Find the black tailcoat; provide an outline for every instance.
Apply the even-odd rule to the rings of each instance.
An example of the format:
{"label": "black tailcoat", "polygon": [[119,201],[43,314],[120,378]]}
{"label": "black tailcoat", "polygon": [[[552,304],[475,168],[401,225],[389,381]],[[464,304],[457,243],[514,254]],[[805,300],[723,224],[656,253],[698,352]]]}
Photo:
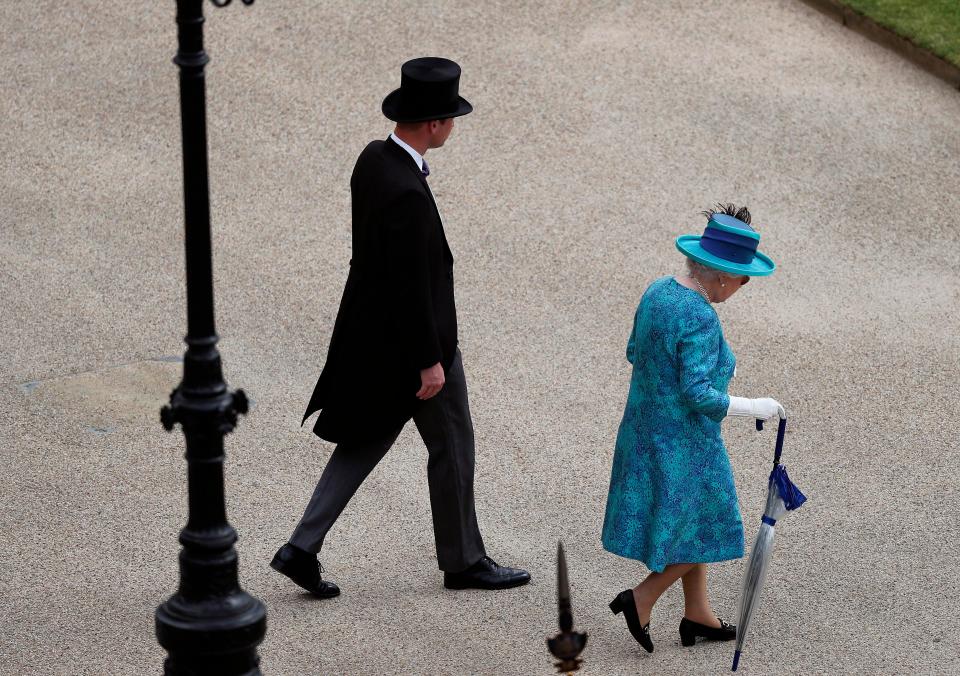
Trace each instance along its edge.
{"label": "black tailcoat", "polygon": [[454,358],[457,342],[457,321],[454,297],[453,260],[436,205],[419,167],[410,155],[391,139],[370,142],[359,156],[351,178],[352,220],[352,260],[325,363],[303,419],[320,410],[313,432],[332,442],[373,440],[401,426],[410,419],[420,402],[415,395],[421,386],[420,371],[440,362],[446,372]]}

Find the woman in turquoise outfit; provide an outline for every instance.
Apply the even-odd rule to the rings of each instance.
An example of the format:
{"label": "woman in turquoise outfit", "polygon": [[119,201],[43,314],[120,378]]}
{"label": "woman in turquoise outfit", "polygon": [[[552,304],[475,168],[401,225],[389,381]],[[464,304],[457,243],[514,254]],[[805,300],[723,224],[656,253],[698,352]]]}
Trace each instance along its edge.
{"label": "woman in turquoise outfit", "polygon": [[614,613],[623,613],[632,636],[648,651],[654,650],[648,627],[653,606],[662,593],[679,579],[684,587],[685,611],[679,627],[682,645],[692,645],[698,636],[718,640],[733,640],[736,628],[716,618],[706,595],[706,564],[743,557],[743,531],[731,466],[721,436],[720,421],[729,415],[766,419],[785,414],[781,405],[771,398],[749,399],[727,395],[728,384],[735,371],[736,360],[724,337],[713,303],[724,303],[754,276],[767,276],[776,269],[772,260],[757,250],[760,237],[751,227],[749,210],[728,204],[703,213],[709,219],[704,234],[678,237],[676,246],[687,258],[687,275],[657,279],[646,290],[637,309],[625,355],[633,367],[628,399],[617,437],[602,537],[605,550],[643,563],[652,571],[640,584],[619,594],[609,606]]}

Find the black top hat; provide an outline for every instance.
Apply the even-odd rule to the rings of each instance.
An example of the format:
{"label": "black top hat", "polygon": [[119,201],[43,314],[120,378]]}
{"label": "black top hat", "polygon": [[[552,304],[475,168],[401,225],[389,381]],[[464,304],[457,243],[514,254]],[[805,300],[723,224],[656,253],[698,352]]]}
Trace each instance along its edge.
{"label": "black top hat", "polygon": [[448,59],[437,57],[422,57],[405,62],[401,68],[401,87],[390,93],[382,102],[382,111],[387,118],[396,122],[417,122],[455,117],[470,113],[473,109],[471,104],[457,94],[461,70],[458,64]]}

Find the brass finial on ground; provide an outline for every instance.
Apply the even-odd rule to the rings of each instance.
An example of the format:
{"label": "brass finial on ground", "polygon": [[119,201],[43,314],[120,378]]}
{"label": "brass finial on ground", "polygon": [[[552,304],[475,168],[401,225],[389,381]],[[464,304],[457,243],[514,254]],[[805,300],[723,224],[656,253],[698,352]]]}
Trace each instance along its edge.
{"label": "brass finial on ground", "polygon": [[552,655],[561,660],[555,664],[559,673],[570,673],[579,670],[582,660],[578,657],[584,648],[588,637],[586,633],[574,632],[567,567],[562,542],[558,542],[557,563],[557,584],[560,633],[553,638],[547,640],[548,647]]}

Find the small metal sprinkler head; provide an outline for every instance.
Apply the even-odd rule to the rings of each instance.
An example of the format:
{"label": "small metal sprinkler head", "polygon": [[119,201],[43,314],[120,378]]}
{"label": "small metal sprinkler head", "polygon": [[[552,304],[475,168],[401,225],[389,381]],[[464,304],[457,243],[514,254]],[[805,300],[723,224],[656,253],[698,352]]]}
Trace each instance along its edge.
{"label": "small metal sprinkler head", "polygon": [[570,673],[579,670],[582,660],[578,657],[584,648],[588,637],[586,633],[574,632],[567,567],[562,542],[558,542],[557,565],[557,586],[559,621],[560,633],[554,637],[547,640],[548,647],[552,655],[560,660],[555,663],[558,673]]}

